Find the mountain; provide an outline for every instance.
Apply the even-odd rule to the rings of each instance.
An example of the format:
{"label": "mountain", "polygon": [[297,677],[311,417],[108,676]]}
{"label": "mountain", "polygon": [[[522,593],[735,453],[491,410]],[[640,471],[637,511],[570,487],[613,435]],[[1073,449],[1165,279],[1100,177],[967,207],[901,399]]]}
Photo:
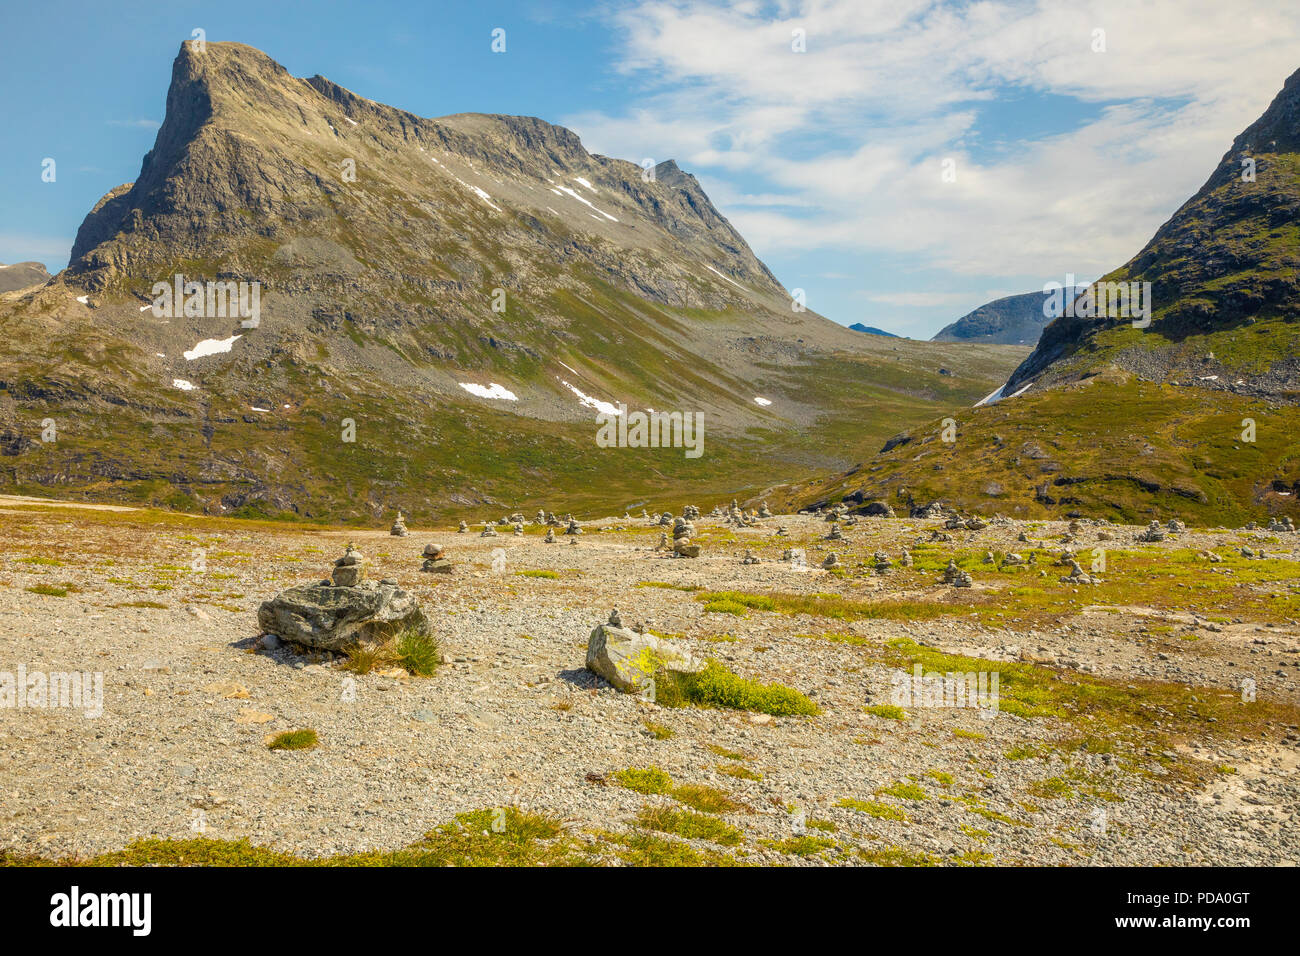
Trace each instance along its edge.
{"label": "mountain", "polygon": [[895,338],[900,337],[896,335],[875,327],[868,326],[862,323],[854,323],[847,327],[857,332]]}
{"label": "mountain", "polygon": [[1035,381],[1058,382],[1075,380],[1109,363],[1148,381],[1194,381],[1205,387],[1291,402],[1300,383],[1300,217],[1300,73],[1293,73],[1265,113],[1236,138],[1207,181],[1128,263],[1098,281],[1140,291],[1149,283],[1150,323],[1112,314],[1100,318],[1061,316],[1046,329],[1035,351],[1007,382],[1011,388]]}
{"label": "mountain", "polygon": [[1041,291],[1001,298],[983,305],[940,330],[931,340],[942,342],[979,342],[1004,344],[1035,345],[1045,326],[1053,319],[1044,311],[1045,295]]}
{"label": "mountain", "polygon": [[943,499],[956,506],[1026,517],[1079,513],[1131,520],[1174,517],[1209,525],[1234,524],[1282,513],[1300,517],[1300,406],[1300,74],[1297,70],[1261,117],[1236,138],[1206,182],[1128,263],[1083,290],[1067,312],[1047,326],[1033,352],[996,394],[998,400],[955,416],[955,441],[944,442],[941,420],[899,434],[866,463],[833,478],[810,481],[770,495],[775,502],[814,503],[852,496],[908,504]]}
{"label": "mountain", "polygon": [[0,293],[9,292],[27,288],[45,283],[51,277],[43,264],[35,261],[29,261],[10,265],[0,264]]}
{"label": "mountain", "polygon": [[[795,311],[784,289],[688,173],[669,160],[651,169],[589,153],[572,131],[529,117],[469,114],[428,119],[360,97],[321,76],[298,80],[264,54],[240,43],[209,43],[201,51],[184,44],[174,62],[163,123],[136,179],[105,194],[79,228],[69,268],[44,287],[0,304],[0,485],[10,490],[125,500],[217,513],[367,520],[400,507],[417,521],[438,514],[542,505],[575,510],[658,499],[727,498],[797,474],[843,469],[893,432],[985,395],[1024,358],[1024,350],[944,346],[859,335],[813,313]],[[701,455],[688,457],[682,448],[601,447],[595,413],[620,405],[702,417],[707,432]],[[236,315],[227,300],[242,282],[246,311]],[[55,441],[43,438],[47,420],[58,426]]]}

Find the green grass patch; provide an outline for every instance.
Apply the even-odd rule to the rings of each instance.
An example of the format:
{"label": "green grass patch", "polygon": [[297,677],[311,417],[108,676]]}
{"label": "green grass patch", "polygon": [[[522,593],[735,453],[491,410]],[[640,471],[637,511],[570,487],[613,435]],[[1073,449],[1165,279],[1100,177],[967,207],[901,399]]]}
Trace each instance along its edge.
{"label": "green grass patch", "polygon": [[59,597],[66,597],[69,592],[69,587],[41,584],[29,586],[25,589],[32,593],[41,595]]}
{"label": "green grass patch", "polygon": [[279,733],[266,744],[270,750],[297,750],[312,749],[319,745],[319,739],[316,731],[312,729],[301,729]]}
{"label": "green grass patch", "polygon": [[906,720],[909,716],[903,708],[896,705],[872,705],[864,708],[865,712],[871,715],[891,720]]}
{"label": "green grass patch", "polygon": [[691,808],[702,812],[715,814],[739,812],[748,809],[724,790],[700,784],[684,784],[673,788],[669,793],[671,797]]}
{"label": "green grass patch", "polygon": [[440,662],[440,649],[437,640],[430,635],[414,629],[406,629],[398,634],[392,641],[392,661],[414,676],[430,676],[434,674]]}
{"label": "green grass patch", "polygon": [[762,781],[762,775],[741,764],[725,764],[716,766],[717,771],[724,774],[735,778],[753,781]]}
{"label": "green grass patch", "polygon": [[665,740],[670,739],[675,736],[675,731],[663,724],[650,721],[644,721],[643,725],[653,738],[659,740]]}
{"label": "green grass patch", "polygon": [[918,801],[929,800],[929,796],[921,786],[915,783],[900,781],[885,787],[876,790],[876,796],[890,796],[900,799]]}
{"label": "green grass patch", "polygon": [[627,789],[644,794],[661,794],[668,793],[672,788],[673,783],[670,775],[662,769],[651,767],[649,768],[630,768],[614,772],[611,776],[616,784]]}
{"label": "green grass patch", "polygon": [[699,673],[689,673],[660,669],[655,676],[655,702],[663,706],[672,707],[694,706],[698,707],[734,709],[764,713],[775,716],[807,716],[819,714],[819,708],[804,695],[797,691],[779,684],[762,684],[739,676],[711,659]]}
{"label": "green grass patch", "polygon": [[666,806],[645,806],[637,815],[636,824],[646,829],[667,833],[684,838],[705,840],[725,846],[737,846],[743,842],[743,832],[712,815]]}
{"label": "green grass patch", "polygon": [[776,612],[789,615],[802,614],[846,621],[875,619],[894,620],[923,620],[956,613],[964,613],[966,609],[957,605],[948,605],[932,601],[906,601],[902,600],[864,601],[829,593],[793,594],[770,592],[761,594],[748,592],[726,591],[722,592],[704,592],[696,596],[696,600],[703,602],[727,613],[743,613],[747,609]]}

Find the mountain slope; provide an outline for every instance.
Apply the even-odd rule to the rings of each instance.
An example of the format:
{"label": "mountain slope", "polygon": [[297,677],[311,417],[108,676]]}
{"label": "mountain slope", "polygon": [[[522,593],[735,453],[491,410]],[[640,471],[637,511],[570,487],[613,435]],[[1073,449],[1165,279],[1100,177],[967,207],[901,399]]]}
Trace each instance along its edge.
{"label": "mountain slope", "polygon": [[[465,114],[429,120],[358,96],[319,76],[302,81],[250,46],[209,43],[202,53],[184,45],[174,63],[165,119],[136,179],[103,196],[81,225],[69,268],[46,287],[0,307],[0,483],[17,490],[140,500],[187,509],[362,519],[399,506],[418,519],[454,507],[617,505],[664,494],[730,496],[796,474],[844,467],[899,428],[985,395],[1026,353],[990,347],[974,351],[858,335],[812,313],[792,311],[787,294],[688,173],[665,161],[648,177],[634,164],[587,153],[574,133],[534,118]],[[705,454],[687,459],[681,449],[599,448],[595,409],[618,405],[704,415]],[[197,299],[194,308],[154,315],[155,284],[170,285],[183,281],[260,283],[256,326]],[[40,440],[46,418],[58,424],[57,441]]]}
{"label": "mountain slope", "polygon": [[932,337],[932,341],[947,342],[979,342],[999,344],[1034,345],[1051,318],[1044,310],[1045,295],[1041,291],[1001,298],[985,304],[945,327]]}
{"label": "mountain slope", "polygon": [[[1281,513],[1300,516],[1300,430],[1300,71],[1292,75],[1263,116],[1239,135],[1202,188],[1167,221],[1133,259],[1083,292],[1074,316],[1064,315],[1047,326],[1036,348],[1000,391],[1009,398],[956,415],[956,441],[943,442],[941,421],[913,430],[849,473],[784,489],[772,499],[801,503],[835,500],[847,493],[917,504],[940,498],[962,507],[1026,516],[1058,515],[1063,511],[1139,520],[1177,516],[1203,524],[1237,523]],[[1150,283],[1150,321],[1112,309],[1097,317],[1084,315],[1087,295],[1097,302],[1099,283]]]}
{"label": "mountain slope", "polygon": [[1200,386],[1291,401],[1300,385],[1300,175],[1300,73],[1293,73],[1265,113],[1236,138],[1207,181],[1128,263],[1098,281],[1102,283],[1150,283],[1151,325],[1142,329],[1123,316],[1059,318],[1045,330],[1036,350],[1009,380],[1009,390],[1031,381],[1056,382],[1072,380],[1110,362],[1148,381],[1196,380]]}
{"label": "mountain slope", "polygon": [[8,265],[0,264],[0,293],[9,292],[23,289],[46,282],[51,277],[42,263],[30,261]]}

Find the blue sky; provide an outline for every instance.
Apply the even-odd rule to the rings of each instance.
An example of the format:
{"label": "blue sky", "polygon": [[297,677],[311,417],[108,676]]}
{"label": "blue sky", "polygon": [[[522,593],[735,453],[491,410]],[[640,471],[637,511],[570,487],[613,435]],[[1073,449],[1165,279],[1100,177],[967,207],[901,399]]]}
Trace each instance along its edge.
{"label": "blue sky", "polygon": [[[921,338],[991,298],[1035,289],[1070,272],[1087,279],[1124,262],[1203,181],[1238,132],[1257,117],[1300,61],[1300,13],[1293,2],[1017,0],[949,4],[927,0],[815,0],[718,4],[669,0],[450,4],[421,2],[275,3],[223,2],[9,4],[0,33],[0,87],[6,102],[0,133],[0,262],[40,259],[53,271],[63,267],[80,220],[104,192],[135,177],[161,120],[172,58],[193,29],[259,47],[299,77],[320,73],[362,95],[427,116],[473,111],[535,115],[576,129],[589,150],[633,160],[673,158],[691,172],[788,288],[804,288],[809,307],[845,325],[858,321]],[[491,30],[506,29],[506,54],[491,53]],[[40,181],[45,157],[57,161],[56,182]]]}

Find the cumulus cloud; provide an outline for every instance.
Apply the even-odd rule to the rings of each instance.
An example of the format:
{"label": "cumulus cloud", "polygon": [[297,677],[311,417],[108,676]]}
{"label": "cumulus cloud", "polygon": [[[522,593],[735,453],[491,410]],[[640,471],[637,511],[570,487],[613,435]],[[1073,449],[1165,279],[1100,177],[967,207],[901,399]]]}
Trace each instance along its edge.
{"label": "cumulus cloud", "polygon": [[[677,0],[640,0],[611,14],[622,46],[617,66],[646,92],[624,113],[589,112],[565,119],[594,151],[628,157],[674,158],[696,173],[759,253],[826,251],[907,254],[920,266],[987,278],[1105,271],[1125,261],[1204,180],[1237,133],[1260,114],[1299,62],[1300,12],[1292,0],[1260,0],[1244,6],[1208,0],[997,0],[952,6],[924,0],[790,0],[772,5],[750,2],[725,5]],[[1080,107],[1077,120],[1057,122],[1048,134],[1019,129],[1014,117],[999,117],[994,144],[981,126],[982,113],[1011,95],[1035,98],[1043,111],[1063,96]],[[791,51],[798,30],[805,31],[806,53]]]}

